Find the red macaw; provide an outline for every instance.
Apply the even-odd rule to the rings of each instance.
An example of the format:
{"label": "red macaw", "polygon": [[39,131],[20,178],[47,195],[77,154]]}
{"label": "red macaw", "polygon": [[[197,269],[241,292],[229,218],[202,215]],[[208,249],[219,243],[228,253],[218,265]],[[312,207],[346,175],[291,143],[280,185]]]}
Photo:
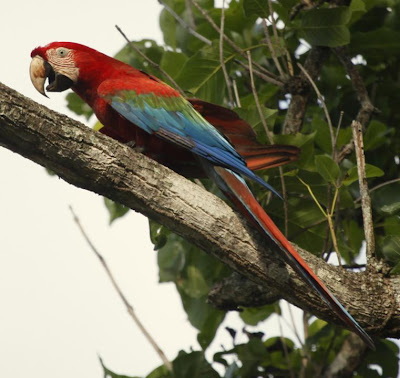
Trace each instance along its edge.
{"label": "red macaw", "polygon": [[[297,158],[297,149],[270,146],[271,150],[257,143],[249,126],[232,112],[223,108],[196,100],[186,100],[175,90],[155,77],[138,70],[126,64],[83,45],[67,42],[53,42],[44,47],[35,48],[31,54],[30,76],[33,84],[40,93],[46,95],[44,87],[46,79],[50,80],[46,90],[52,92],[63,91],[70,88],[91,106],[100,122],[104,125],[104,133],[123,142],[133,142],[147,155],[188,176],[199,176],[204,171],[235,204],[243,214],[253,222],[258,228],[278,245],[287,261],[298,274],[315,289],[342,321],[352,330],[363,339],[368,346],[374,349],[373,341],[314,273],[277,227],[254,197],[242,177],[250,178],[275,193],[274,189],[250,169],[254,169],[280,165]],[[233,127],[227,124],[232,121]]]}

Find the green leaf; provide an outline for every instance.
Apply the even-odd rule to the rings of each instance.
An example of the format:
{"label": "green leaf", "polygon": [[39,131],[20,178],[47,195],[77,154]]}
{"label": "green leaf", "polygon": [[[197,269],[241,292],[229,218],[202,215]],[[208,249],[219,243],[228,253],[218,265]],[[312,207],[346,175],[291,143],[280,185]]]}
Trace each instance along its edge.
{"label": "green leaf", "polygon": [[268,4],[268,0],[244,0],[243,3],[243,8],[244,12],[247,17],[254,16],[256,16],[262,18],[268,18],[270,14]]}
{"label": "green leaf", "polygon": [[376,120],[372,120],[369,125],[364,136],[364,150],[366,151],[375,149],[379,147],[384,144],[387,140],[387,135],[390,131],[385,124]]}
{"label": "green leaf", "polygon": [[395,184],[388,185],[381,188],[372,192],[372,203],[374,208],[379,211],[387,215],[393,215],[400,211],[400,183],[393,183]]}
{"label": "green leaf", "polygon": [[315,163],[317,171],[325,180],[336,186],[337,181],[340,175],[340,169],[336,162],[334,162],[332,158],[326,155],[318,155],[313,159],[315,159]]}
{"label": "green leaf", "polygon": [[150,237],[151,240],[154,245],[154,250],[158,250],[160,249],[166,244],[168,236],[171,233],[165,227],[152,220],[149,219]]}
{"label": "green leaf", "polygon": [[155,369],[149,374],[145,377],[148,378],[174,378],[172,373],[167,369],[165,365],[161,365]]}
{"label": "green leaf", "polygon": [[177,36],[176,31],[177,27],[175,18],[165,9],[163,9],[160,14],[160,16],[159,21],[161,30],[163,34],[164,40],[165,43],[175,49],[177,45]]}
{"label": "green leaf", "polygon": [[268,318],[271,314],[275,313],[278,308],[279,311],[279,305],[278,307],[275,303],[270,305],[266,305],[261,307],[251,308],[245,308],[241,313],[240,311],[240,316],[245,323],[249,325],[255,326],[260,322]]}
{"label": "green leaf", "polygon": [[205,279],[202,274],[201,270],[194,265],[191,265],[186,268],[186,278],[179,287],[186,292],[185,293],[192,298],[198,298],[202,297],[206,295],[210,289]]}
{"label": "green leaf", "polygon": [[[199,52],[187,60],[179,74],[176,79],[177,83],[183,88],[195,94],[210,80],[221,70],[221,66],[220,61],[216,59],[206,58],[202,57],[202,53]],[[234,58],[235,55],[231,55],[231,56],[225,59],[225,63]]]}
{"label": "green leaf", "polygon": [[373,353],[369,352],[363,359],[362,365],[357,371],[357,376],[362,377],[369,377],[374,376],[370,373],[377,370],[370,370],[369,368],[374,365],[379,366],[382,370],[382,374],[376,375],[379,377],[398,377],[399,369],[399,349],[398,345],[394,342],[390,340],[381,340],[383,339],[375,341],[376,351]]}
{"label": "green leaf", "polygon": [[191,298],[183,291],[178,289],[181,296],[183,306],[188,316],[188,318],[191,324],[200,331],[198,335],[198,342],[204,350],[206,349],[214,338],[218,327],[225,317],[225,312],[223,311],[217,310],[209,305],[206,301],[206,296],[199,298]]}
{"label": "green leaf", "polygon": [[82,115],[86,117],[87,121],[93,114],[93,111],[89,105],[82,100],[79,96],[74,93],[69,93],[66,97],[67,102],[67,106],[70,110],[78,115]]}
{"label": "green leaf", "polygon": [[160,67],[165,71],[173,78],[177,76],[188,59],[184,54],[172,51],[165,51],[163,55],[160,63]]}
{"label": "green leaf", "polygon": [[386,218],[384,221],[384,226],[385,234],[388,235],[400,235],[400,217],[398,216],[393,216]]}
{"label": "green leaf", "polygon": [[197,351],[193,351],[189,353],[183,352],[185,351],[180,351],[177,357],[173,362],[173,374],[174,378],[219,378],[219,375],[212,367],[207,361],[205,357],[203,352]]}
{"label": "green leaf", "polygon": [[387,56],[400,55],[400,33],[399,31],[384,27],[382,28],[364,32],[354,33],[352,36],[351,45],[351,49],[359,53],[367,52],[368,54],[387,57]]}
{"label": "green leaf", "polygon": [[124,216],[130,209],[127,207],[111,200],[105,197],[104,198],[104,202],[107,209],[109,213],[109,223],[111,224],[117,219]]}
{"label": "green leaf", "polygon": [[160,282],[165,282],[174,281],[178,280],[181,275],[185,265],[186,259],[185,252],[182,244],[177,241],[172,241],[165,244],[158,252],[157,259],[158,257],[159,274],[159,278]]}
{"label": "green leaf", "polygon": [[400,236],[394,235],[389,236],[385,237],[382,243],[382,251],[386,259],[395,264],[398,264],[400,261]]}
{"label": "green leaf", "polygon": [[[347,172],[344,181],[343,179],[343,184],[347,186],[352,184],[353,183],[358,180],[358,171],[357,166],[354,166]],[[383,176],[384,172],[378,167],[374,166],[370,164],[366,164],[365,167],[366,178],[379,177]]]}
{"label": "green leaf", "polygon": [[351,13],[348,7],[337,7],[333,8],[317,8],[304,12],[302,19],[302,24],[301,31],[304,37],[311,45],[318,46],[323,46],[334,47],[346,45],[350,42],[350,33],[347,25],[351,17]]}
{"label": "green leaf", "polygon": [[[104,364],[101,358],[99,357],[100,362],[102,366],[104,373],[104,378],[140,378],[136,376],[129,376],[117,374],[108,369]],[[155,376],[154,378],[156,378]]]}

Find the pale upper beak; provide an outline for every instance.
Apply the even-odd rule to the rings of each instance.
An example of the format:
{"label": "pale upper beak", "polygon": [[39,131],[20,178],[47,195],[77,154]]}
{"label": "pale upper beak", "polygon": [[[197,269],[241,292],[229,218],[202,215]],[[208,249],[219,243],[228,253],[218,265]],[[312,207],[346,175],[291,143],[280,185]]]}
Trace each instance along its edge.
{"label": "pale upper beak", "polygon": [[30,66],[30,76],[32,83],[38,92],[47,97],[44,86],[47,78],[49,82],[46,88],[47,91],[52,92],[59,92],[63,91],[72,87],[74,83],[72,79],[63,74],[61,74],[55,71],[51,64],[45,61],[41,56],[37,55],[32,58]]}
{"label": "pale upper beak", "polygon": [[[36,89],[38,92],[47,97],[48,97],[45,92],[44,87],[44,85],[48,75],[48,71],[46,74],[46,71],[45,62],[43,58],[38,55],[37,55],[32,58],[32,60],[30,66],[30,77],[33,85]],[[46,63],[51,67],[47,62]]]}

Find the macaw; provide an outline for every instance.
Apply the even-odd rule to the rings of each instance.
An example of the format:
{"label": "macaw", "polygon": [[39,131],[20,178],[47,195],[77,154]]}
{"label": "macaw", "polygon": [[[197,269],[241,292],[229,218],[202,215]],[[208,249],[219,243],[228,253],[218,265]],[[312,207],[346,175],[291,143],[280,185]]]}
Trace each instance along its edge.
{"label": "macaw", "polygon": [[[270,151],[256,142],[253,134],[249,130],[250,126],[226,109],[196,100],[188,100],[181,96],[179,92],[157,78],[124,63],[83,45],[69,42],[54,42],[42,47],[36,47],[31,54],[30,77],[35,88],[46,97],[45,83],[48,78],[47,92],[60,92],[70,88],[91,107],[99,120],[104,126],[102,132],[123,142],[133,142],[143,153],[189,177],[199,176],[205,172],[238,208],[268,239],[272,239],[281,250],[286,261],[322,298],[343,322],[365,342],[370,348],[374,349],[374,342],[311,269],[281,232],[254,197],[243,178],[251,179],[279,196],[277,192],[266,182],[251,170],[279,165],[297,158],[298,150],[288,147],[278,147],[278,153],[272,146]],[[231,121],[233,127],[226,126]],[[268,159],[259,158],[267,155]]]}

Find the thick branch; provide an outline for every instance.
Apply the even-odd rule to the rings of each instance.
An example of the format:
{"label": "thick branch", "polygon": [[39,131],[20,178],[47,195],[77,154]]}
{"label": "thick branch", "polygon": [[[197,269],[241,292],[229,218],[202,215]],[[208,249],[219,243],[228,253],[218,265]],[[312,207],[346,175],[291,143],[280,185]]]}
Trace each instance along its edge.
{"label": "thick branch", "polygon": [[[81,124],[46,108],[24,97],[0,83],[0,145],[18,153],[35,162],[50,169],[71,184],[100,194],[140,212],[164,225],[222,261],[244,276],[265,287],[278,290],[283,298],[331,322],[338,322],[330,310],[291,269],[282,262],[275,246],[255,231],[223,201],[163,166],[108,137],[93,131]],[[371,332],[393,337],[400,337],[400,278],[386,279],[376,273],[352,273],[328,265],[320,259],[304,251],[298,250],[320,277],[364,327]],[[382,324],[386,325],[384,330],[380,330]]]}

